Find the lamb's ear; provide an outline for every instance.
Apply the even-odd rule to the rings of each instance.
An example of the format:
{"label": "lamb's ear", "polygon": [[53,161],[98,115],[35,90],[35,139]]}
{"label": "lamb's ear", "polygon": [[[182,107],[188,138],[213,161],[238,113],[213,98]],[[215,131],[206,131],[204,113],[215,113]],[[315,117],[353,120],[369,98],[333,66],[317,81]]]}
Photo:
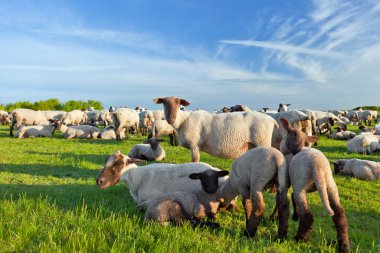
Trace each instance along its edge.
{"label": "lamb's ear", "polygon": [[192,179],[200,179],[201,177],[201,173],[193,173],[189,175],[189,178]]}
{"label": "lamb's ear", "polygon": [[307,136],[307,142],[310,143],[317,142],[318,141],[318,137],[314,135],[312,136]]}
{"label": "lamb's ear", "polygon": [[290,106],[292,104],[286,104],[286,106]]}
{"label": "lamb's ear", "polygon": [[164,102],[164,99],[162,98],[155,98],[157,99],[153,99],[153,102],[157,103],[155,104],[160,104]]}
{"label": "lamb's ear", "polygon": [[285,118],[281,118],[280,120],[282,123],[284,127],[288,132],[292,130],[292,128],[289,123]]}
{"label": "lamb's ear", "polygon": [[187,100],[183,99],[180,99],[180,105],[187,106],[191,105],[190,104]]}
{"label": "lamb's ear", "polygon": [[128,158],[127,161],[128,164],[138,163],[145,162],[145,160],[138,159],[134,158]]}
{"label": "lamb's ear", "polygon": [[228,175],[229,173],[229,171],[223,170],[218,172],[218,177],[223,177]]}

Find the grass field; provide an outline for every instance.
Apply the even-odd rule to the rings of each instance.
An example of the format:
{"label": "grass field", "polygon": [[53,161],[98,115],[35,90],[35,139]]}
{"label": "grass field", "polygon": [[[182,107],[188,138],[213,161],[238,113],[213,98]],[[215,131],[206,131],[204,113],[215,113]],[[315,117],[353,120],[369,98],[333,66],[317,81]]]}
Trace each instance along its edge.
{"label": "grass field", "polygon": [[[222,227],[214,230],[201,228],[194,229],[189,226],[161,226],[157,224],[145,223],[143,219],[144,213],[138,210],[126,187],[120,184],[103,191],[95,186],[95,178],[103,165],[106,155],[112,154],[116,149],[126,154],[134,144],[142,142],[145,137],[132,137],[129,141],[83,140],[64,140],[61,134],[56,133],[54,138],[27,139],[19,140],[8,136],[8,127],[0,127],[0,252],[150,252],[335,252],[335,246],[328,243],[331,239],[337,239],[332,220],[323,208],[317,193],[308,194],[309,203],[315,218],[312,237],[309,243],[297,243],[293,240],[298,226],[297,222],[289,221],[289,239],[282,243],[274,241],[278,223],[269,221],[269,216],[274,207],[274,195],[265,193],[266,212],[256,236],[252,239],[246,238],[243,233],[245,226],[244,212],[240,202],[241,211],[219,213],[216,218]],[[380,182],[368,182],[342,176],[335,176],[342,204],[346,210],[349,226],[349,232],[352,252],[380,252]],[[360,158],[380,161],[380,153],[369,155],[347,154],[344,142],[328,140],[321,136],[318,148],[324,152],[330,161],[340,158]],[[164,146],[167,156],[166,162],[181,163],[190,161],[190,151],[180,147],[172,147],[165,141]],[[201,160],[221,169],[229,170],[232,160],[220,159],[202,153]]]}

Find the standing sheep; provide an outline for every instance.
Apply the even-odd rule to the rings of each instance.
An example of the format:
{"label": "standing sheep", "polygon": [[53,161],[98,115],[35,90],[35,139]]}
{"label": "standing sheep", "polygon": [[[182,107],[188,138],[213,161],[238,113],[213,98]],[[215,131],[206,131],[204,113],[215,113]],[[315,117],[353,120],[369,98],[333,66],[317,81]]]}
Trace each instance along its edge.
{"label": "standing sheep", "polygon": [[344,209],[340,203],[338,190],[333,177],[329,162],[322,152],[313,148],[304,148],[305,144],[308,140],[307,135],[299,130],[293,129],[285,119],[281,119],[289,134],[284,139],[284,145],[294,156],[291,160],[289,167],[290,182],[293,187],[293,193],[294,199],[300,219],[298,230],[295,239],[298,241],[308,241],[312,232],[313,216],[307,202],[307,193],[317,190],[321,198],[323,205],[327,211],[332,217],[337,233],[339,248],[340,252],[349,252],[348,225]]}
{"label": "standing sheep", "polygon": [[73,110],[69,112],[68,112],[64,118],[63,117],[62,123],[66,125],[80,125],[86,123],[88,120],[88,116],[86,112],[82,110]]}
{"label": "standing sheep", "polygon": [[165,160],[166,155],[164,150],[160,144],[163,140],[158,138],[152,137],[146,141],[142,144],[138,144],[134,145],[128,154],[129,158],[134,158],[151,161],[158,161]]}
{"label": "standing sheep", "polygon": [[158,119],[152,124],[151,133],[148,137],[148,138],[155,137],[159,138],[163,135],[169,135],[170,140],[170,144],[173,146],[178,146],[178,138],[176,133],[174,129],[166,120]]}
{"label": "standing sheep", "polygon": [[213,114],[203,111],[194,111],[192,112],[179,110],[180,105],[188,106],[190,103],[183,99],[172,97],[160,98],[152,100],[158,104],[163,104],[166,120],[171,124],[178,134],[179,142],[181,146],[188,148],[191,152],[193,162],[199,162],[200,158],[200,151],[204,151],[214,156],[224,158],[236,158],[242,155],[248,150],[258,146],[271,146],[271,142],[273,129],[279,126],[274,119],[267,115],[257,112],[242,112],[219,114]]}
{"label": "standing sheep", "polygon": [[139,119],[139,113],[134,110],[126,108],[120,108],[113,112],[111,114],[115,126],[116,128],[116,132],[117,140],[121,140],[120,136],[120,132],[124,130],[126,138],[127,140],[128,138],[128,132],[130,127],[134,127],[134,128],[138,133]]}

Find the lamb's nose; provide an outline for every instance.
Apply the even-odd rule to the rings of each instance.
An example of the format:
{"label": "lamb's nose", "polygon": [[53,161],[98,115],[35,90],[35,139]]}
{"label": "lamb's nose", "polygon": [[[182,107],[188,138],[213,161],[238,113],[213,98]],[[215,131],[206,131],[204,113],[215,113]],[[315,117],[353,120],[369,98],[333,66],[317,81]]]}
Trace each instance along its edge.
{"label": "lamb's nose", "polygon": [[104,182],[99,178],[98,177],[97,181],[96,181],[98,186],[99,186]]}

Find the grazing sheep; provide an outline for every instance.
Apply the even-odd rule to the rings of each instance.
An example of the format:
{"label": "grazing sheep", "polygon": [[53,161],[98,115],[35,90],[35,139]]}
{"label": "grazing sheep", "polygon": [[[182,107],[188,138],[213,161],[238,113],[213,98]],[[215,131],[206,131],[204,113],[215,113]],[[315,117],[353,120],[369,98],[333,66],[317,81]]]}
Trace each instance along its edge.
{"label": "grazing sheep", "polygon": [[361,110],[361,108],[358,112],[358,119],[360,124],[363,124],[369,126],[371,125],[372,115],[370,111],[368,110]]}
{"label": "grazing sheep", "polygon": [[313,217],[307,202],[307,193],[312,192],[317,190],[321,198],[323,206],[332,217],[337,233],[339,248],[340,252],[349,252],[348,225],[344,208],[341,206],[337,187],[334,180],[328,159],[325,156],[321,151],[313,148],[304,148],[306,142],[308,142],[308,135],[297,129],[293,129],[285,119],[282,119],[284,125],[289,134],[284,138],[284,145],[294,156],[291,160],[289,167],[290,182],[293,187],[293,195],[300,221],[296,237],[294,238],[298,241],[308,241],[310,237],[312,229]]}
{"label": "grazing sheep", "polygon": [[27,125],[25,126],[32,125],[45,125],[49,124],[49,122],[46,117],[44,112],[42,111],[35,111],[30,109],[26,109],[20,108],[22,109],[16,109],[11,112],[12,118],[12,120],[10,130],[10,136],[13,136],[13,129],[16,124],[17,129],[21,127],[21,125]]}
{"label": "grazing sheep", "polygon": [[[189,180],[189,175],[193,173],[199,173],[208,170],[221,171],[204,163],[167,164],[163,163],[156,163],[143,166],[138,166],[134,163],[144,161],[139,159],[131,158],[117,151],[112,155],[107,157],[104,167],[97,178],[96,183],[100,189],[105,189],[121,181],[129,188],[132,197],[137,203],[140,208],[147,208],[147,200],[159,197],[165,194],[179,191],[194,192],[198,192],[203,189],[200,181],[196,180]],[[227,177],[219,177],[219,185],[223,185]],[[208,187],[204,187],[205,191],[208,191]]]}
{"label": "grazing sheep", "polygon": [[[214,193],[218,190],[218,178],[226,176],[229,171],[221,171],[207,170],[200,173],[193,173],[189,175],[189,179],[199,180],[200,178],[203,190],[198,192],[191,192],[179,191],[165,194],[157,198],[149,200],[147,203],[147,208],[144,219],[157,221],[162,224],[171,221],[178,223],[182,223],[188,219],[193,225],[199,225],[204,224],[198,220],[208,217],[214,219],[219,206],[219,202]],[[219,226],[219,224],[210,222],[205,224],[215,227]],[[206,183],[207,189],[203,188]]]}
{"label": "grazing sheep", "polygon": [[103,122],[104,126],[105,127],[111,124],[112,122],[112,118],[109,110],[105,109],[101,109],[103,110],[100,110],[100,114],[98,120],[101,122]]}
{"label": "grazing sheep", "polygon": [[166,120],[171,124],[178,134],[180,145],[191,150],[192,162],[199,162],[200,158],[200,150],[204,151],[214,156],[224,158],[236,158],[240,156],[250,149],[259,146],[271,146],[273,128],[278,126],[275,120],[269,116],[258,112],[242,112],[219,114],[214,114],[203,111],[194,111],[192,112],[179,110],[180,105],[188,106],[189,102],[183,99],[172,97],[160,98],[152,100],[158,104],[163,104]]}
{"label": "grazing sheep", "polygon": [[351,153],[371,154],[379,150],[380,150],[379,139],[378,137],[369,132],[365,133],[363,132],[347,142],[346,147],[348,152]]}
{"label": "grazing sheep", "polygon": [[55,122],[51,120],[50,119],[49,124],[45,125],[38,125],[26,126],[22,126],[16,133],[16,137],[20,138],[41,137],[51,137],[55,128],[55,127],[53,123]]}
{"label": "grazing sheep", "polygon": [[55,125],[57,130],[61,131],[63,133],[63,137],[67,139],[75,138],[88,139],[95,139],[99,136],[100,130],[96,127],[88,125],[72,126],[67,126],[60,121],[57,121]]}
{"label": "grazing sheep", "polygon": [[359,111],[357,110],[351,110],[353,111],[348,111],[347,113],[347,117],[350,121],[354,122],[358,122],[359,120],[359,114],[358,116]]}
{"label": "grazing sheep", "polygon": [[334,162],[334,170],[335,174],[341,174],[353,176],[360,179],[369,181],[380,180],[380,162],[376,162],[367,160],[355,159],[345,159],[341,160],[338,160]]}
{"label": "grazing sheep", "polygon": [[287,197],[287,192],[288,188],[287,184],[288,178],[285,158],[279,150],[271,147],[258,147],[248,151],[243,155],[234,161],[231,168],[230,176],[225,183],[218,191],[218,196],[221,200],[223,205],[229,204],[238,194],[241,194],[246,216],[246,229],[249,236],[254,236],[258,227],[261,218],[263,217],[265,205],[262,193],[266,187],[271,187],[274,183],[278,183],[277,196],[277,203],[280,222],[278,230],[278,238],[282,239],[287,236],[289,209],[289,205]]}
{"label": "grazing sheep", "polygon": [[281,112],[286,111],[288,110],[288,106],[292,105],[290,104],[284,104],[280,103],[279,106],[278,110],[277,111],[277,112]]}
{"label": "grazing sheep", "polygon": [[169,135],[170,140],[170,144],[173,146],[178,146],[178,138],[176,133],[173,127],[165,120],[157,119],[159,120],[154,121],[153,125],[152,126],[151,133],[148,137],[148,138],[155,137],[159,138],[164,135]]}
{"label": "grazing sheep", "polygon": [[151,161],[158,161],[165,160],[166,155],[164,150],[160,144],[163,140],[159,138],[152,137],[146,141],[142,144],[138,144],[134,145],[128,154],[129,158],[134,158]]}
{"label": "grazing sheep", "polygon": [[134,110],[126,108],[120,108],[113,112],[111,114],[115,126],[116,128],[116,132],[117,140],[121,140],[120,135],[121,132],[124,128],[126,139],[128,139],[128,132],[130,127],[133,127],[138,133],[139,119],[139,113]]}
{"label": "grazing sheep", "polygon": [[73,110],[69,112],[68,112],[64,118],[63,117],[62,123],[66,125],[80,125],[86,123],[88,120],[88,116],[86,112],[82,110]]}
{"label": "grazing sheep", "polygon": [[[111,126],[108,126],[101,130],[97,138],[99,138],[108,140],[112,139],[116,139],[116,135],[115,128],[112,124]],[[120,135],[120,136],[122,139],[125,138],[124,133],[125,132],[121,132]]]}

